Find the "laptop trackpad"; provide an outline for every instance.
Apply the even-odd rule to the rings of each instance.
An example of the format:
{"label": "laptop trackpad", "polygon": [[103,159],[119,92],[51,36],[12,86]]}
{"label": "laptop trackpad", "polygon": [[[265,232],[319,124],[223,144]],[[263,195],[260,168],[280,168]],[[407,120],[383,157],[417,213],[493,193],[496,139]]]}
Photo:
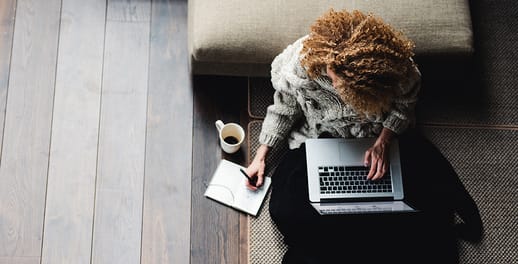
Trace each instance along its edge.
{"label": "laptop trackpad", "polygon": [[338,145],[340,156],[340,160],[346,163],[346,164],[355,165],[359,165],[363,164],[364,158],[365,153],[369,146],[371,145],[361,144],[356,144],[358,145],[350,144],[345,144],[343,143]]}
{"label": "laptop trackpad", "polygon": [[322,215],[333,214],[354,214],[377,213],[389,213],[410,212],[414,212],[415,210],[402,201],[381,201],[377,202],[361,202],[339,203],[311,203],[314,208]]}

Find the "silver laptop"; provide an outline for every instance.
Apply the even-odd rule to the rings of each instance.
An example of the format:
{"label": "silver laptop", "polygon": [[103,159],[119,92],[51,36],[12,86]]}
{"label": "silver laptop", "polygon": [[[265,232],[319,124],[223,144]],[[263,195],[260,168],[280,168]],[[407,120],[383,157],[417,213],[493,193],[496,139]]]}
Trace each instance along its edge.
{"label": "silver laptop", "polygon": [[332,138],[306,139],[306,147],[308,178],[309,198],[311,204],[321,215],[332,214],[394,213],[405,212],[414,212],[418,211],[403,201],[404,196],[399,153],[399,144],[397,139],[393,140],[389,153],[390,165],[389,171],[379,180],[367,180],[368,168],[363,165],[365,151],[374,144],[375,138],[354,139]]}

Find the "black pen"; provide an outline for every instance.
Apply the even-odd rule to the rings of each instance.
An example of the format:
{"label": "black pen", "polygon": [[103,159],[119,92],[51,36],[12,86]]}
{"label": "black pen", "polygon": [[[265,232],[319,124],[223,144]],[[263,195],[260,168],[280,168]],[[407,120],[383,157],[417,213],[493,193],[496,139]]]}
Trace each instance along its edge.
{"label": "black pen", "polygon": [[240,172],[246,177],[251,185],[255,186],[256,184],[256,180],[247,175],[247,174],[244,170],[240,168]]}

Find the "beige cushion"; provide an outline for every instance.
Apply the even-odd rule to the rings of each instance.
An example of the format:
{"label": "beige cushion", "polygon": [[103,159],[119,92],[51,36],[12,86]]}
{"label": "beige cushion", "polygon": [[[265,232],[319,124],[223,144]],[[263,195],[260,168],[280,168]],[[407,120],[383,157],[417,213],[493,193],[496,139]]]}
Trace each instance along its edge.
{"label": "beige cushion", "polygon": [[468,0],[330,0],[324,1],[282,0],[189,0],[188,14],[189,24],[189,48],[194,74],[216,74],[244,76],[249,75],[268,76],[268,66],[276,55],[282,51],[287,45],[309,32],[309,27],[315,19],[331,8],[338,10],[345,8],[349,10],[357,9],[366,12],[371,12],[381,17],[387,22],[403,32],[416,43],[416,55],[430,55],[441,54],[470,55],[473,51],[471,20]]}

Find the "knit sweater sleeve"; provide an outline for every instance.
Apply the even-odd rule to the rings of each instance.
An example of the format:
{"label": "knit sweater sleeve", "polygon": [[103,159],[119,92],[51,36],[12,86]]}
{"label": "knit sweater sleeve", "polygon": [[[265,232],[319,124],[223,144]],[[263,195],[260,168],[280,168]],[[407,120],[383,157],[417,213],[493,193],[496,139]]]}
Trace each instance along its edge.
{"label": "knit sweater sleeve", "polygon": [[304,83],[304,79],[300,76],[299,55],[302,45],[303,37],[288,47],[273,60],[271,68],[271,77],[272,85],[274,89],[274,103],[267,108],[267,112],[264,120],[259,138],[259,143],[267,145],[271,147],[284,139],[291,130],[294,124],[303,114],[300,106],[297,101],[297,89]]}
{"label": "knit sweater sleeve", "polygon": [[415,115],[414,111],[421,85],[421,75],[417,67],[415,67],[413,72],[410,75],[407,82],[401,85],[401,95],[396,98],[392,110],[388,114],[386,118],[383,123],[383,126],[391,130],[397,134],[400,134],[406,130],[410,126],[415,122]]}

